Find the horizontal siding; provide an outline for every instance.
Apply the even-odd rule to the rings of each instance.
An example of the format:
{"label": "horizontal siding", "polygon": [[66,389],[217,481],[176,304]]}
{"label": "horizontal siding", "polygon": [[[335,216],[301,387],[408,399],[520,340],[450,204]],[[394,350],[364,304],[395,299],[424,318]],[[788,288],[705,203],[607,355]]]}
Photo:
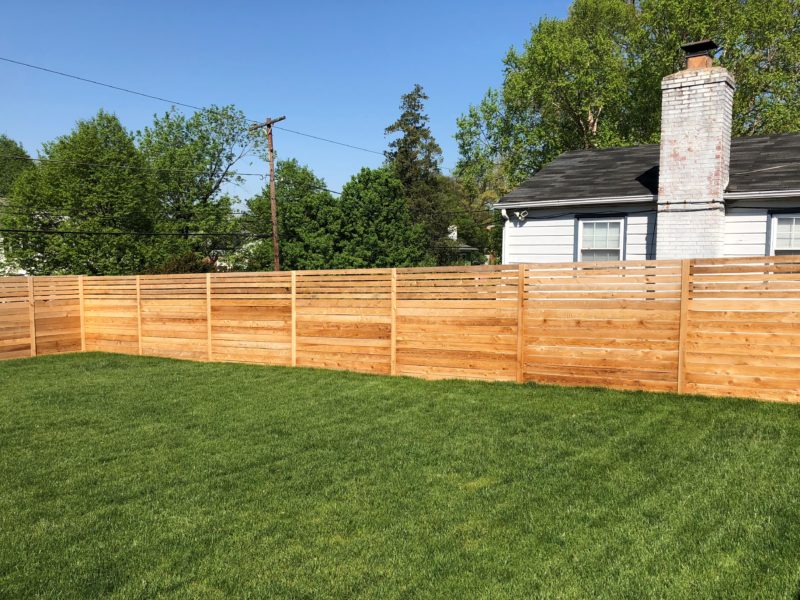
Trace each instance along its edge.
{"label": "horizontal siding", "polygon": [[767,208],[730,208],[726,211],[725,226],[725,246],[724,251],[726,257],[740,257],[766,255],[768,251],[768,224],[769,214]]}
{"label": "horizontal siding", "polygon": [[[569,262],[575,260],[574,252],[575,214],[565,214],[557,209],[529,210],[529,215],[523,223],[507,220],[504,232],[504,263]],[[726,210],[724,256],[730,258],[767,255],[769,251],[769,222],[771,209],[790,209],[796,206],[800,213],[800,199],[779,201],[775,200],[763,203],[763,207],[744,206],[738,206],[732,201]],[[610,213],[623,213],[627,211],[626,259],[631,260],[655,259],[655,241],[657,234],[657,213],[653,211],[644,213],[641,206],[619,205],[605,207],[594,212],[581,211],[579,216],[606,216]]]}
{"label": "horizontal siding", "polygon": [[545,213],[538,213],[537,217],[529,216],[524,222],[506,221],[504,234],[504,262],[508,264],[538,262],[569,262],[574,260],[574,215],[559,216],[554,218]]}
{"label": "horizontal siding", "polygon": [[[504,263],[571,262],[575,260],[575,224],[576,214],[564,214],[562,209],[529,210],[528,218],[523,222],[511,220],[506,221],[504,232]],[[603,217],[613,213],[628,213],[627,220],[625,253],[628,260],[654,259],[656,211],[642,212],[642,207],[632,207],[628,205],[611,205],[596,211],[580,211],[579,217]]]}
{"label": "horizontal siding", "polygon": [[626,252],[626,260],[647,260],[655,258],[655,245],[656,211],[637,214],[630,214],[627,219]]}

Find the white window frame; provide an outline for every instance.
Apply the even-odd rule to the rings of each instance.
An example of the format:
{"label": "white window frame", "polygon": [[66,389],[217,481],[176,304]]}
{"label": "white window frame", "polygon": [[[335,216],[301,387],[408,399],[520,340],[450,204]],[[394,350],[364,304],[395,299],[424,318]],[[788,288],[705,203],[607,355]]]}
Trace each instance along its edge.
{"label": "white window frame", "polygon": [[576,262],[595,262],[593,261],[584,261],[583,256],[583,238],[584,224],[589,222],[614,223],[620,223],[619,257],[619,261],[626,260],[626,240],[627,236],[626,225],[627,219],[623,216],[618,217],[577,217],[577,241],[575,249]]}
{"label": "white window frame", "polygon": [[[778,219],[783,218],[794,218],[800,220],[800,213],[771,213],[770,228],[769,251],[769,256],[774,256],[776,253],[777,239]],[[800,254],[800,248],[798,248],[796,253]]]}

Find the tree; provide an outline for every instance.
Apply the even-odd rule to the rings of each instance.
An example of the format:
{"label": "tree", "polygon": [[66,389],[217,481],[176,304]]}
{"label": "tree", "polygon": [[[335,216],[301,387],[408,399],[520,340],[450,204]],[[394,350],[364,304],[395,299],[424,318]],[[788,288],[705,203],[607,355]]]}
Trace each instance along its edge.
{"label": "tree", "polygon": [[[393,169],[403,186],[409,209],[415,222],[422,224],[427,241],[427,252],[437,264],[452,264],[463,260],[457,249],[463,243],[474,245],[482,251],[487,249],[486,225],[492,218],[484,199],[470,194],[471,190],[440,173],[441,149],[431,133],[424,104],[428,97],[418,83],[410,92],[402,96],[400,105],[401,113],[398,119],[386,129],[386,135],[397,135],[390,143],[386,153],[387,163]],[[460,243],[453,243],[448,236],[448,231],[453,225],[458,228]]]}
{"label": "tree", "polygon": [[[276,198],[278,211],[281,263],[285,269],[321,269],[330,268],[341,226],[342,214],[339,203],[327,189],[324,181],[316,176],[308,167],[300,165],[295,159],[277,162],[276,171]],[[239,254],[238,260],[246,270],[272,270],[271,220],[269,190],[265,187],[262,193],[248,201],[248,214],[242,219],[245,231],[261,235],[262,239],[247,244]]]}
{"label": "tree", "polygon": [[441,148],[433,137],[429,127],[429,117],[424,111],[424,102],[430,99],[421,86],[416,83],[412,91],[401,96],[401,116],[384,130],[387,135],[400,134],[389,143],[389,149],[385,154],[388,161],[393,165],[399,179],[408,190],[420,184],[429,183],[440,174]]}
{"label": "tree", "polygon": [[[234,200],[225,191],[228,185],[241,183],[242,179],[235,172],[235,166],[247,156],[263,150],[263,137],[249,130],[249,124],[242,112],[231,106],[202,109],[187,117],[173,109],[160,116],[155,116],[153,124],[137,135],[143,157],[151,171],[153,192],[159,201],[157,227],[160,232],[179,233],[236,232],[238,227],[231,210]],[[234,236],[187,236],[164,238],[160,244],[160,253],[165,266],[174,263],[175,258],[195,254],[195,264],[207,264],[207,258],[213,262],[222,250],[232,250],[238,247]],[[185,257],[179,264],[190,265],[194,262]]]}
{"label": "tree", "polygon": [[[500,251],[500,240],[497,233],[502,220],[498,214],[490,209],[485,198],[470,191],[455,178],[444,178],[442,183],[450,226],[457,229],[457,243],[451,243],[447,240],[436,248],[437,264],[462,264],[466,258],[477,264],[484,264],[486,255],[498,255]],[[465,257],[461,250],[463,244],[478,249]]]}
{"label": "tree", "polygon": [[441,148],[435,140],[429,128],[429,117],[424,111],[424,102],[429,99],[421,86],[417,83],[410,92],[402,96],[400,105],[401,113],[398,119],[386,128],[385,134],[398,136],[389,142],[389,150],[385,152],[387,163],[392,167],[403,187],[410,211],[416,223],[423,224],[432,249],[446,236],[449,223],[448,215],[443,212],[442,177],[439,166],[441,162]]}
{"label": "tree", "polygon": [[504,59],[505,78],[500,90],[490,90],[480,103],[459,117],[457,139],[461,156],[455,172],[464,186],[495,199],[531,175],[560,153],[570,150],[658,142],[660,130],[660,80],[678,69],[684,63],[680,44],[710,36],[724,47],[718,62],[730,70],[738,81],[734,105],[734,135],[781,133],[800,129],[800,79],[797,75],[800,53],[800,9],[794,0],[721,0],[711,3],[704,0],[574,0],[566,20],[542,19],[532,30],[532,35],[521,51],[512,48]]}
{"label": "tree", "polygon": [[657,133],[660,119],[660,78],[682,67],[684,58],[679,44],[705,38],[713,39],[722,47],[717,61],[734,75],[737,85],[734,101],[733,136],[765,135],[799,131],[800,122],[800,4],[794,0],[719,0],[711,3],[698,0],[642,0],[639,9],[639,27],[631,37],[637,53],[642,56],[639,90],[647,90],[650,96],[643,96],[647,113],[654,116],[650,125]]}
{"label": "tree", "polygon": [[415,219],[406,200],[404,187],[393,168],[387,166],[377,169],[363,169],[344,186],[339,203],[342,215],[341,232],[337,240],[331,268],[401,267],[432,264],[432,258],[429,252],[423,224]]}
{"label": "tree", "polygon": [[151,192],[146,165],[131,136],[114,115],[101,111],[94,118],[79,122],[71,133],[43,146],[41,163],[38,167],[26,169],[18,178],[7,201],[8,209],[2,217],[3,228],[34,231],[9,234],[4,240],[6,254],[29,273],[46,275],[63,273],[120,274],[141,272],[146,266],[150,252],[149,240],[140,234],[154,231],[153,215],[157,213],[157,204]]}
{"label": "tree", "polygon": [[14,183],[21,174],[34,166],[34,162],[30,161],[30,157],[24,149],[22,145],[4,135],[0,135],[0,198],[4,198],[9,195]]}

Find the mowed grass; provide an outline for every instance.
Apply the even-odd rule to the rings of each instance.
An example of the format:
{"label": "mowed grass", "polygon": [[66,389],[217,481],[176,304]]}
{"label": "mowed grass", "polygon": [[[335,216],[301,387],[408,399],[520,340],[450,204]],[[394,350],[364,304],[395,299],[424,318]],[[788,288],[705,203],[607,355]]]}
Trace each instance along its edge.
{"label": "mowed grass", "polygon": [[0,596],[7,598],[263,598],[797,598],[800,587],[800,406],[705,398],[526,385],[424,381],[315,370],[196,363],[101,354],[78,354],[0,362]]}

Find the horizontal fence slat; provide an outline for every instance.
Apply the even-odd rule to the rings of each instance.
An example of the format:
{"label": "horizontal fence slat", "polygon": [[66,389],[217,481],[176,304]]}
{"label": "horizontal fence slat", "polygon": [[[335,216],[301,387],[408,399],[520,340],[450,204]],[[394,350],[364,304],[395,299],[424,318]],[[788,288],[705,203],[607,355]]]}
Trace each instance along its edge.
{"label": "horizontal fence slat", "polygon": [[304,366],[431,378],[457,378],[668,391],[682,390],[713,395],[743,395],[768,400],[800,402],[800,256],[710,259],[513,265],[329,270],[285,272],[118,276],[0,277],[0,359],[84,350],[156,355],[185,359]]}

